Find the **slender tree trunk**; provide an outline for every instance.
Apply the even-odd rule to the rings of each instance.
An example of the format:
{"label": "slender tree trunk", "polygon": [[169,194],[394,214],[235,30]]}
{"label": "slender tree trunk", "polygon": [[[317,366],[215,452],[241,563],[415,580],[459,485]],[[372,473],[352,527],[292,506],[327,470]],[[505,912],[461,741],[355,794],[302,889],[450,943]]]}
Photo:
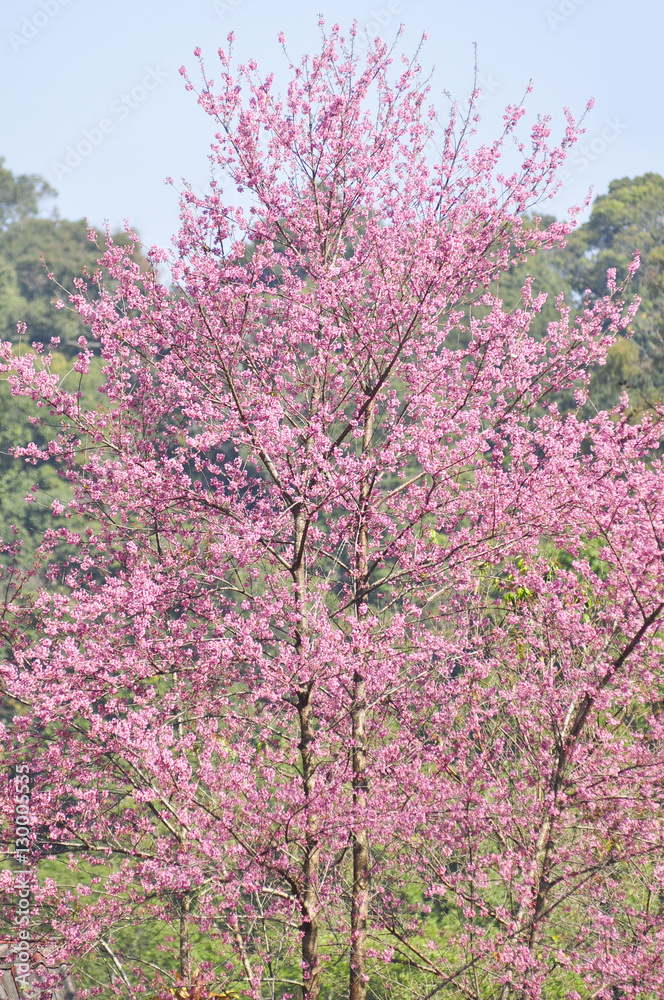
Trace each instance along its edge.
{"label": "slender tree trunk", "polygon": [[[312,750],[315,734],[311,682],[302,682],[298,692],[298,711],[300,731],[299,749],[302,768],[302,778],[306,809],[306,826],[300,898],[301,916],[301,957],[303,970],[302,991],[302,1000],[318,1000],[320,993],[320,971],[318,937],[319,830],[315,815],[315,762]],[[306,628],[304,605],[306,590],[306,567],[304,553],[307,526],[300,506],[295,511],[294,560],[293,568],[298,602],[302,617],[296,640],[297,648],[301,648],[302,635]]]}
{"label": "slender tree trunk", "polygon": [[[190,983],[192,975],[192,963],[190,929],[190,913],[192,896],[191,892],[187,891],[180,897],[179,932],[180,968],[180,975],[185,983]],[[183,740],[184,730],[184,720],[181,712],[176,718],[175,729],[178,741]],[[180,844],[183,854],[187,849],[186,832],[182,830]],[[173,676],[173,683],[175,687],[180,679],[177,670]]]}
{"label": "slender tree trunk", "polygon": [[[350,1000],[365,1000],[367,976],[367,933],[369,890],[369,839],[365,821],[354,828],[352,836],[353,876],[351,915],[350,976],[349,985]],[[351,708],[353,793],[354,806],[359,813],[366,809],[368,792],[366,731],[367,715],[365,677],[357,670],[353,678],[353,699]],[[356,609],[358,614],[362,613],[367,600],[369,535],[366,519],[366,511],[372,484],[365,475],[360,484],[360,520],[357,543],[356,562]],[[367,410],[363,438],[363,453],[368,453],[373,435],[375,406],[372,401]]]}
{"label": "slender tree trunk", "polygon": [[307,824],[303,865],[303,883],[301,900],[302,916],[301,924],[303,976],[302,993],[303,1000],[318,1000],[320,993],[320,975],[318,941],[317,887],[319,863],[319,853],[318,830],[310,809],[315,789],[315,768],[311,748],[314,736],[310,685],[300,690],[298,707],[301,739],[299,746],[302,764],[304,792],[307,804]]}
{"label": "slender tree trunk", "polygon": [[189,922],[190,918],[191,893],[185,892],[182,897],[180,903],[180,974],[184,982],[188,984],[191,980],[192,972],[190,930]]}
{"label": "slender tree trunk", "polygon": [[[350,985],[350,1000],[366,1000],[366,966],[369,877],[369,842],[367,829],[363,824],[355,830],[352,837],[353,877],[351,912]],[[352,709],[353,765],[353,793],[355,807],[360,810],[365,809],[367,800],[366,757],[366,691],[364,678],[357,672],[354,677],[354,700]]]}

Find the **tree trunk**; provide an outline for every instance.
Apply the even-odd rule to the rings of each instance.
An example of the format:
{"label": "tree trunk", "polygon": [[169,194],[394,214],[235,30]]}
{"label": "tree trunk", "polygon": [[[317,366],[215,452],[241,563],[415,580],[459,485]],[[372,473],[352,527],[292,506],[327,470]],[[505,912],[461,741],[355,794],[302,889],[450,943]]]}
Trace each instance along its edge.
{"label": "tree trunk", "polygon": [[[351,910],[350,987],[350,1000],[366,1000],[366,968],[369,868],[369,848],[368,833],[363,823],[354,832],[352,837],[353,875]],[[353,759],[353,794],[355,807],[362,810],[366,807],[367,793],[366,766],[366,692],[364,678],[357,672],[354,677],[354,700],[352,710]]]}
{"label": "tree trunk", "polygon": [[189,921],[190,917],[191,893],[185,892],[182,897],[180,903],[180,975],[185,983],[189,983],[192,975],[191,960],[191,947]]}
{"label": "tree trunk", "polygon": [[318,1000],[320,993],[320,974],[318,944],[317,888],[319,859],[318,833],[314,817],[310,809],[315,789],[315,769],[311,749],[314,736],[312,707],[311,702],[311,689],[309,685],[300,690],[298,707],[301,739],[299,746],[303,771],[303,784],[307,807],[305,845],[303,864],[303,884],[301,900],[302,921],[301,919],[303,977],[302,990],[303,1000]]}
{"label": "tree trunk", "polygon": [[[312,682],[302,682],[298,691],[298,711],[300,731],[299,749],[302,768],[302,778],[305,801],[305,820],[306,826],[300,897],[301,919],[302,1000],[318,1000],[320,993],[320,972],[318,942],[318,910],[319,832],[314,811],[315,779],[315,763],[312,750],[315,734],[312,700]],[[304,552],[307,524],[299,504],[294,511],[295,519],[294,556],[293,570],[301,619],[296,638],[296,646],[301,652],[302,636],[307,628],[305,609],[306,583],[306,568]]]}
{"label": "tree trunk", "polygon": [[[349,983],[350,1000],[366,1000],[367,927],[369,891],[369,839],[365,821],[356,825],[352,835],[353,877],[351,908],[350,978]],[[354,808],[361,813],[366,809],[368,788],[367,777],[366,723],[367,718],[365,677],[356,670],[353,679],[353,699],[351,708],[353,792]],[[367,508],[372,484],[365,476],[360,483],[360,519],[356,555],[356,609],[358,616],[366,610],[369,564],[368,560],[369,536],[366,518]],[[373,435],[375,404],[372,400],[367,409],[363,438],[363,454],[369,452]]]}
{"label": "tree trunk", "polygon": [[[185,983],[189,983],[192,975],[192,964],[190,930],[190,913],[192,894],[187,890],[180,898],[179,940],[180,962],[180,975]],[[184,734],[184,721],[182,713],[178,713],[175,724],[175,731],[178,741],[182,741]],[[182,830],[180,838],[180,845],[183,855],[187,850],[187,838],[186,831]],[[173,684],[178,685],[178,672],[174,671]]]}

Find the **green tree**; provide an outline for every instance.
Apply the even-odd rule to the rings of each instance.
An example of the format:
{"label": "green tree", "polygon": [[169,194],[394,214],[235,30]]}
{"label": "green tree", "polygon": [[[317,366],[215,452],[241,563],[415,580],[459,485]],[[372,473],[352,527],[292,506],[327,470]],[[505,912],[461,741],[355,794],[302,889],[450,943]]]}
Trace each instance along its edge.
{"label": "green tree", "polygon": [[597,297],[605,293],[607,268],[616,268],[618,281],[625,277],[633,252],[640,250],[641,266],[632,283],[633,292],[641,298],[641,306],[631,326],[634,338],[632,347],[620,342],[613,347],[608,367],[592,381],[592,400],[600,408],[613,404],[622,391],[628,391],[634,405],[647,405],[664,397],[664,177],[652,172],[633,179],[624,178],[611,181],[607,194],[595,198],[589,220],[572,234],[561,258],[563,276],[579,298],[587,288]]}
{"label": "green tree", "polygon": [[[68,292],[74,290],[74,279],[81,276],[91,278],[98,269],[97,260],[102,249],[89,239],[87,221],[38,217],[40,202],[57,194],[44,179],[36,175],[14,176],[0,157],[0,339],[17,341],[17,323],[26,323],[26,333],[20,340],[23,351],[35,342],[48,348],[54,336],[59,342],[54,360],[55,369],[71,388],[80,389],[90,404],[102,379],[99,365],[82,380],[72,369],[72,359],[79,349],[78,339],[86,330],[78,314],[68,303]],[[50,439],[49,416],[28,400],[15,398],[5,382],[0,387],[0,537],[7,539],[15,526],[23,543],[26,561],[32,556],[34,539],[42,536],[51,519],[50,503],[55,499],[65,502],[69,497],[69,488],[50,464],[37,469],[12,456],[11,449],[33,440],[40,446]],[[113,233],[114,242],[126,244],[131,238],[126,232]],[[96,299],[98,286],[89,280],[86,295]],[[65,302],[65,308],[57,309],[54,303],[59,299]],[[146,262],[139,253],[134,258],[143,266]],[[34,496],[32,503],[25,503],[25,496]]]}
{"label": "green tree", "polygon": [[37,214],[39,209],[39,204],[43,199],[55,197],[57,193],[40,175],[13,175],[11,171],[4,166],[5,158],[0,156],[0,228],[5,228],[12,223]]}

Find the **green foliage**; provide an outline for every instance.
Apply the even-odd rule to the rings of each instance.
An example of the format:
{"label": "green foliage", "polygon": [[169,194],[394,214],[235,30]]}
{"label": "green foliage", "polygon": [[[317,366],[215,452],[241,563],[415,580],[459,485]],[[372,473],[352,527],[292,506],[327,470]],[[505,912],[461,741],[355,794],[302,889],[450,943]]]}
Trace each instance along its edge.
{"label": "green foliage", "polygon": [[[16,340],[16,325],[19,321],[27,323],[27,342],[48,345],[52,337],[60,338],[62,350],[70,356],[77,352],[77,339],[86,332],[80,317],[67,303],[68,292],[73,291],[73,278],[83,275],[92,277],[97,269],[96,261],[101,251],[88,237],[88,225],[83,219],[76,222],[57,219],[28,218],[13,224],[0,234],[0,335],[5,339]],[[129,242],[127,233],[115,233],[112,238],[119,243]],[[88,281],[87,294],[95,298],[97,286]],[[56,309],[54,303],[59,299],[65,302],[65,309]]]}
{"label": "green foliage", "polygon": [[[26,332],[20,339],[19,349],[26,350],[32,342],[48,346],[54,337],[60,340],[51,369],[67,381],[68,388],[82,392],[84,404],[94,407],[98,399],[97,389],[103,379],[99,366],[83,379],[72,371],[72,359],[79,350],[78,338],[89,332],[66,299],[74,289],[74,279],[83,276],[87,283],[86,295],[96,297],[97,287],[91,279],[98,269],[96,261],[102,249],[89,240],[87,222],[37,217],[40,201],[57,193],[38,175],[13,176],[0,157],[0,339],[17,342],[17,323],[26,323]],[[52,464],[33,466],[10,454],[12,448],[33,441],[42,448],[53,435],[48,414],[23,397],[13,397],[8,384],[0,379],[0,537],[7,539],[17,531],[24,547],[24,565],[31,560],[37,541],[46,529],[54,526],[50,505],[55,498],[65,504],[71,497],[70,489]],[[115,243],[127,243],[131,239],[126,232],[113,233]],[[57,299],[65,302],[65,308],[55,309]],[[145,260],[138,253],[136,260],[144,266]],[[33,496],[33,502],[24,501],[25,496]]]}
{"label": "green foliage", "polygon": [[[47,412],[38,409],[34,403],[24,397],[13,397],[8,382],[0,381],[0,538],[8,539],[17,534],[23,545],[23,566],[31,562],[37,543],[47,529],[56,526],[51,509],[52,501],[57,500],[66,505],[72,497],[69,484],[60,477],[55,466],[50,463],[33,465],[10,454],[13,448],[33,441],[41,448],[45,447],[55,432],[55,425]],[[53,356],[52,368],[70,389],[81,392],[82,405],[93,408],[98,398],[98,388],[102,380],[101,368],[92,366],[89,374],[83,377],[72,370],[72,362],[61,353],[56,351]],[[82,523],[73,518],[67,523],[71,530],[80,530]],[[33,497],[31,502],[26,502],[25,496]]]}
{"label": "green foliage", "polygon": [[630,287],[641,300],[640,308],[632,324],[633,346],[619,341],[612,350],[608,366],[594,375],[590,395],[598,409],[616,403],[621,392],[627,391],[634,406],[645,406],[664,398],[664,177],[652,172],[633,179],[624,178],[611,182],[607,194],[595,198],[589,220],[572,234],[562,259],[563,275],[578,299],[587,288],[597,297],[606,292],[606,273],[609,268],[616,268],[618,281],[623,279],[635,251],[641,251],[641,266]]}
{"label": "green foliage", "polygon": [[4,166],[5,158],[0,156],[0,228],[4,228],[10,224],[29,216],[33,216],[37,214],[40,202],[46,198],[55,197],[56,191],[41,177],[37,175],[14,175]]}
{"label": "green foliage", "polygon": [[[540,251],[527,261],[518,263],[503,275],[494,290],[510,309],[518,307],[527,274],[533,277],[533,293],[548,292],[547,302],[531,328],[535,336],[541,336],[550,322],[558,318],[554,301],[562,293],[568,306],[577,307],[588,289],[594,298],[606,294],[607,269],[616,268],[618,282],[624,278],[636,250],[641,253],[641,267],[630,285],[631,295],[640,297],[640,307],[631,327],[632,340],[621,338],[610,351],[607,365],[593,373],[587,414],[616,405],[622,392],[627,392],[633,405],[639,409],[664,399],[664,177],[653,172],[633,179],[624,178],[611,182],[607,193],[595,198],[589,220],[571,234],[564,248]],[[571,400],[561,400],[563,406],[571,405]],[[543,225],[553,220],[544,216]]]}

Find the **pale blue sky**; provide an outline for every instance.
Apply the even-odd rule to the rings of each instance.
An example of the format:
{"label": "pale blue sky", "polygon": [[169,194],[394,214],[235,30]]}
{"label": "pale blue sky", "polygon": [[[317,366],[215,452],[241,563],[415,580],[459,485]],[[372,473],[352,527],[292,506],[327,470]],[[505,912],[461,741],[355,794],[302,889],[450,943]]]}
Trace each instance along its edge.
{"label": "pale blue sky", "polygon": [[[116,227],[127,217],[146,243],[168,244],[177,227],[177,197],[163,182],[164,177],[185,178],[200,190],[208,179],[207,149],[213,130],[176,70],[183,63],[196,72],[192,48],[201,45],[212,76],[216,71],[216,50],[231,29],[236,33],[236,50],[241,57],[255,56],[261,69],[285,80],[285,62],[276,39],[283,28],[292,56],[318,48],[317,13],[347,29],[353,20],[391,41],[401,21],[405,26],[402,49],[412,53],[424,29],[430,35],[423,54],[424,66],[435,65],[434,96],[447,89],[457,98],[466,98],[472,84],[473,42],[477,42],[479,68],[485,91],[481,106],[487,135],[493,135],[505,104],[519,99],[532,76],[535,87],[528,104],[533,113],[552,113],[560,123],[563,104],[580,113],[589,97],[597,98],[587,132],[569,169],[564,190],[552,207],[562,217],[568,204],[581,201],[590,185],[601,194],[612,178],[664,171],[664,140],[662,126],[662,51],[664,43],[664,0],[370,0],[162,0],[4,0],[0,13],[2,100],[0,153],[14,172],[41,172],[59,192],[57,207],[64,218],[88,217],[95,226],[107,219]],[[96,142],[78,164],[67,152],[86,138],[86,129]]]}

